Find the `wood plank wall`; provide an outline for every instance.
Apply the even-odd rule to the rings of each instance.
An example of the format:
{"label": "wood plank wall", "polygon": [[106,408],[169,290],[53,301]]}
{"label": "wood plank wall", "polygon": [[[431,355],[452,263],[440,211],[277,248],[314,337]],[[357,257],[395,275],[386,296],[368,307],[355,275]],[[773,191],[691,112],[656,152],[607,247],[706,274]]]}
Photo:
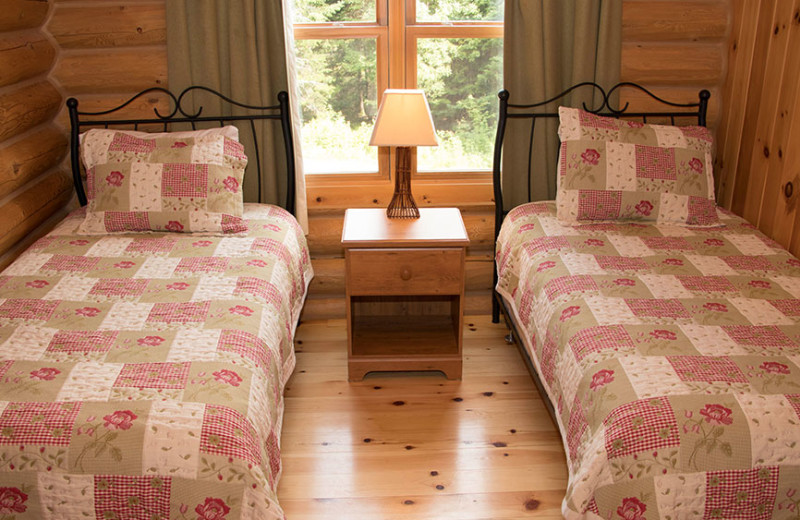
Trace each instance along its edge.
{"label": "wood plank wall", "polygon": [[52,122],[62,102],[62,95],[47,77],[56,60],[57,47],[41,29],[47,18],[51,6],[49,2],[37,0],[4,0],[0,12],[0,119],[0,269],[6,266],[26,247],[50,228],[52,224],[64,214],[63,209],[72,194],[66,171],[59,166],[66,153],[66,137]]}
{"label": "wood plank wall", "polygon": [[734,20],[728,51],[729,70],[724,87],[728,105],[718,131],[717,178],[718,202],[744,217],[796,255],[800,254],[800,215],[797,210],[800,191],[800,91],[800,0],[732,0]]}
{"label": "wood plank wall", "polygon": [[[165,15],[164,0],[50,0],[52,11],[47,22],[48,38],[57,45],[57,54],[50,78],[64,98],[77,95],[83,106],[107,107],[115,105],[144,87],[167,84]],[[694,100],[699,87],[712,90],[712,126],[717,120],[722,107],[720,92],[724,79],[731,0],[623,0],[623,80],[640,82],[668,99]],[[346,185],[308,179],[308,200],[310,223],[309,243],[316,272],[304,314],[305,319],[344,316],[344,260],[339,242],[344,211],[348,207],[379,207],[388,204],[392,189],[389,181],[367,181]],[[456,206],[461,209],[472,241],[467,258],[467,313],[489,313],[491,298],[493,221],[491,187],[486,174],[470,180],[415,179],[413,191],[420,206]],[[150,114],[155,100],[145,100],[130,109],[134,115]],[[622,99],[642,106],[641,97],[628,92]],[[66,127],[66,117],[63,110],[56,120]]]}

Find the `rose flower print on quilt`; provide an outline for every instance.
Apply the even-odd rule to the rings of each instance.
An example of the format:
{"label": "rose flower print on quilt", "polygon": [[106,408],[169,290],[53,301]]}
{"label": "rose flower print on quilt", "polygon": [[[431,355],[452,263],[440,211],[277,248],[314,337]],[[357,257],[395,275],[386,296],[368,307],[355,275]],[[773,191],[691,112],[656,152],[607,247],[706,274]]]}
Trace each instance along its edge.
{"label": "rose flower print on quilt", "polygon": [[509,213],[497,242],[498,291],[511,306],[530,355],[556,413],[565,448],[570,479],[562,510],[567,519],[746,519],[797,518],[800,509],[800,262],[741,218],[720,210],[721,228],[690,228],[680,225],[632,222],[590,222],[569,226],[557,217],[553,201],[519,206]]}
{"label": "rose flower print on quilt", "polygon": [[295,219],[280,207],[247,204],[242,212],[249,229],[247,235],[218,236],[166,233],[83,236],[74,233],[83,220],[82,209],[74,213],[0,274],[0,518],[32,519],[89,518],[144,519],[283,519],[275,491],[281,471],[280,446],[284,386],[294,367],[293,334],[312,273],[305,238]]}

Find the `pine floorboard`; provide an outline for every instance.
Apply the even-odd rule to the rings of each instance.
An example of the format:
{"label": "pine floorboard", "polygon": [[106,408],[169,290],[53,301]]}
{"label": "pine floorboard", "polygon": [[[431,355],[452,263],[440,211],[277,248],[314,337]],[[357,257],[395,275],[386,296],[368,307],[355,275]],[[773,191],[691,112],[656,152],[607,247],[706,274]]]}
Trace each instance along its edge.
{"label": "pine floorboard", "polygon": [[284,421],[281,443],[283,470],[277,496],[289,520],[313,519],[384,520],[556,519],[561,518],[560,509],[567,482],[565,457],[560,438],[515,346],[504,343],[506,330],[503,324],[492,324],[488,316],[468,316],[464,332],[464,368],[462,381],[450,381],[438,373],[372,373],[360,382],[347,382],[346,327],[344,320],[303,321],[296,333],[297,367],[286,388]]}

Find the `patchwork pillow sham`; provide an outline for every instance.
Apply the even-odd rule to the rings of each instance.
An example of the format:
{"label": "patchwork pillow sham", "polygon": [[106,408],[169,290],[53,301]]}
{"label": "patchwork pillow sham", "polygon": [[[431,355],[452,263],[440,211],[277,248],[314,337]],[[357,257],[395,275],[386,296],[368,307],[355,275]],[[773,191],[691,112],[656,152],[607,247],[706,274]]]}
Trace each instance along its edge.
{"label": "patchwork pillow sham", "polygon": [[237,233],[248,230],[243,215],[242,181],[247,160],[243,147],[238,141],[238,130],[233,126],[219,128],[199,131],[154,134],[106,129],[91,129],[81,137],[81,151],[87,174],[87,210],[85,219],[77,232],[84,234],[103,234],[117,232],[165,231],[180,232]]}
{"label": "patchwork pillow sham", "polygon": [[561,149],[559,153],[558,189],[556,198],[558,219],[569,223],[600,220],[639,220],[699,226],[719,226],[714,197],[712,171],[712,136],[707,128],[700,126],[682,127],[641,123],[600,116],[575,108],[559,107]]}

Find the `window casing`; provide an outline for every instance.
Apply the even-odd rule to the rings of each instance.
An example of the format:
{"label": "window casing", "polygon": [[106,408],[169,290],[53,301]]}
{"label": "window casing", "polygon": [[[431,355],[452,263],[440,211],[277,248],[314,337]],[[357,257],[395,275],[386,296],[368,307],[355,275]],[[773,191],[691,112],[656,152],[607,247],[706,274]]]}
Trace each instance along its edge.
{"label": "window casing", "polygon": [[[341,179],[344,173],[349,180],[387,179],[393,166],[389,148],[383,147],[365,152],[374,156],[371,162],[347,163],[354,147],[366,146],[382,92],[388,88],[421,88],[426,90],[439,134],[442,153],[450,152],[449,160],[439,160],[426,149],[419,161],[414,153],[412,168],[418,177],[434,175],[438,178],[475,177],[475,173],[490,169],[491,152],[487,144],[487,132],[493,129],[496,119],[496,94],[501,86],[502,66],[502,0],[431,0],[428,5],[418,0],[374,0],[374,21],[371,0],[361,0],[364,8],[359,20],[330,21],[311,4],[328,6],[347,4],[349,0],[295,0],[308,10],[295,18],[303,21],[294,24],[304,122],[304,156],[309,177],[316,180]],[[314,100],[327,94],[319,76],[326,73],[319,65],[326,58],[328,64],[350,66],[348,70],[335,70],[338,81],[355,85],[351,88],[340,87],[347,94],[357,91],[363,93],[350,103],[349,115],[344,117],[354,130],[349,143],[337,143],[336,129],[327,122],[320,124],[319,117],[308,109]],[[324,150],[308,145],[308,134],[332,147]],[[460,20],[462,13],[476,7],[481,7],[474,17],[491,19]],[[460,93],[447,92],[448,83],[459,83]],[[462,78],[454,82],[453,71],[458,65]],[[448,9],[455,12],[454,20],[445,19]],[[332,97],[328,101],[327,110],[338,101]],[[480,119],[480,132],[470,132]],[[430,5],[438,6],[440,11],[429,13]],[[353,66],[359,59],[364,60],[363,67]],[[451,75],[441,81],[442,71]],[[474,59],[476,70],[468,70]]]}

